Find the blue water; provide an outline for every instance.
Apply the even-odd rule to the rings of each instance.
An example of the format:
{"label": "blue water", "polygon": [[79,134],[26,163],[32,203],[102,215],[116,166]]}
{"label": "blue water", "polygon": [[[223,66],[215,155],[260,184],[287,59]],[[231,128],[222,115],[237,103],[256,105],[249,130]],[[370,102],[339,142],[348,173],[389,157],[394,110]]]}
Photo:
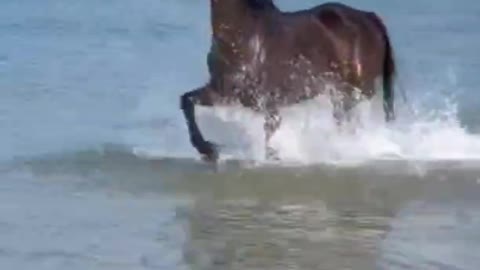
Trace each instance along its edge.
{"label": "blue water", "polygon": [[[479,114],[480,56],[480,1],[406,1],[350,0],[345,3],[377,12],[384,19],[392,39],[399,68],[398,92],[399,124],[389,128],[374,120],[368,121],[368,128],[354,135],[319,135],[323,119],[300,132],[297,125],[305,114],[296,112],[291,123],[287,123],[274,142],[287,159],[314,166],[330,163],[315,176],[291,173],[290,178],[301,177],[306,187],[330,187],[337,196],[353,196],[352,200],[331,198],[328,194],[306,195],[306,190],[283,190],[284,198],[271,198],[268,189],[276,190],[276,173],[246,174],[234,164],[234,169],[210,181],[208,168],[191,160],[199,159],[190,145],[178,103],[179,95],[204,83],[207,79],[206,54],[210,46],[209,7],[204,0],[183,0],[141,1],[1,0],[0,8],[0,269],[200,269],[206,263],[205,269],[236,269],[231,258],[212,246],[229,238],[255,237],[263,234],[243,223],[246,229],[239,235],[228,225],[218,225],[218,232],[190,242],[184,220],[178,221],[178,207],[191,208],[187,219],[201,227],[212,217],[197,218],[207,213],[243,212],[241,203],[229,209],[231,201],[253,200],[257,206],[267,202],[278,205],[300,204],[298,215],[306,213],[320,201],[334,223],[343,220],[342,213],[356,205],[363,205],[367,210],[353,210],[361,218],[384,217],[391,233],[374,220],[375,230],[352,233],[351,238],[331,237],[325,242],[338,247],[338,253],[319,244],[292,245],[307,255],[288,261],[303,269],[340,269],[358,261],[359,269],[369,269],[374,265],[383,269],[402,269],[417,265],[434,269],[476,269],[479,262],[474,250],[480,249],[477,185],[480,174],[476,169],[480,158]],[[256,157],[261,129],[245,123],[240,128],[246,136],[236,137],[223,127],[209,129],[212,136],[229,144],[251,147],[248,151],[232,152],[234,157]],[[220,126],[250,117],[218,111],[204,113],[204,126],[214,122]],[[264,269],[271,269],[275,256],[252,253],[242,262]],[[228,262],[209,268],[207,259],[189,258],[186,246],[212,257],[219,256]],[[293,10],[321,3],[313,0],[291,1],[276,1],[282,9]],[[394,156],[402,165],[382,165],[365,176],[360,172],[386,156]],[[353,170],[358,173],[327,185],[320,180],[340,173],[336,170]],[[352,159],[369,164],[346,169],[331,163]],[[265,241],[282,239],[281,251],[286,253],[289,237],[275,234]],[[330,255],[321,262],[307,252],[313,248]],[[348,225],[326,223],[327,230],[347,230]],[[369,251],[364,254],[346,249],[350,245]],[[276,223],[259,223],[280,230],[286,229]],[[265,190],[255,191],[256,182],[250,179],[260,180]],[[391,177],[408,179],[405,184],[390,181]],[[381,194],[369,194],[377,189],[378,182],[382,183]],[[349,185],[360,185],[359,190],[351,191]],[[395,195],[399,185],[407,191]],[[230,240],[241,247],[248,243]],[[434,165],[447,159],[449,165]],[[374,212],[385,207],[385,215]],[[411,252],[418,247],[424,248],[422,252]],[[304,224],[291,221],[301,229]],[[363,228],[360,222],[352,227]]]}

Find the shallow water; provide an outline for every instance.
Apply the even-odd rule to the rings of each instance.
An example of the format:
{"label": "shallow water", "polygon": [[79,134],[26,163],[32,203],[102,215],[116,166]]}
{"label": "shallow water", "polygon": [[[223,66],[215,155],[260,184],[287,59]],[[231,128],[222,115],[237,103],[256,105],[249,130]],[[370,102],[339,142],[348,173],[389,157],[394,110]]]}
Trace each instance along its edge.
{"label": "shallow water", "polygon": [[[208,6],[201,0],[175,0],[131,2],[120,0],[75,2],[66,0],[26,1],[5,0],[0,3],[0,222],[0,269],[477,269],[480,261],[476,251],[480,248],[480,147],[477,87],[479,83],[480,57],[477,52],[480,40],[476,26],[480,24],[480,4],[474,1],[346,1],[356,6],[373,10],[381,14],[390,30],[399,66],[398,97],[399,119],[393,126],[383,124],[378,100],[363,104],[359,110],[360,127],[339,132],[333,129],[327,106],[320,100],[285,110],[285,124],[272,140],[283,161],[271,163],[263,161],[262,118],[238,108],[199,109],[200,123],[208,138],[222,144],[222,161],[217,169],[201,162],[189,144],[178,103],[179,94],[203,83],[207,77],[205,57],[209,44]],[[319,1],[277,1],[285,9],[304,8]]]}
{"label": "shallow water", "polygon": [[332,165],[299,167],[264,166],[247,168],[237,161],[224,162],[216,172],[206,165],[190,159],[142,159],[114,147],[98,152],[86,152],[35,160],[4,168],[0,200],[2,214],[0,255],[2,268],[43,269],[161,269],[449,269],[475,269],[479,262],[476,249],[480,243],[479,197],[480,187],[478,162],[419,162],[377,161],[358,167],[337,168]]}

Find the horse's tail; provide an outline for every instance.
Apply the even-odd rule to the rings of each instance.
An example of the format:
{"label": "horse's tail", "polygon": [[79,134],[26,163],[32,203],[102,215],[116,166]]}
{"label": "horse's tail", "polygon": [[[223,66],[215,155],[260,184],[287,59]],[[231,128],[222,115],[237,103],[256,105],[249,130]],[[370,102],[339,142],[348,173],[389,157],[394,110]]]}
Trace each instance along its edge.
{"label": "horse's tail", "polygon": [[393,49],[391,43],[386,26],[378,16],[374,13],[374,20],[382,32],[382,35],[384,40],[385,52],[383,64],[383,95],[383,106],[385,113],[387,121],[391,121],[395,119],[394,104],[394,89],[393,89],[395,78],[396,66]]}
{"label": "horse's tail", "polygon": [[385,53],[383,67],[383,83],[384,93],[383,95],[384,109],[386,116],[386,121],[391,121],[395,119],[394,104],[394,84],[396,67],[393,50],[391,44],[389,37],[385,29],[384,37],[385,39]]}

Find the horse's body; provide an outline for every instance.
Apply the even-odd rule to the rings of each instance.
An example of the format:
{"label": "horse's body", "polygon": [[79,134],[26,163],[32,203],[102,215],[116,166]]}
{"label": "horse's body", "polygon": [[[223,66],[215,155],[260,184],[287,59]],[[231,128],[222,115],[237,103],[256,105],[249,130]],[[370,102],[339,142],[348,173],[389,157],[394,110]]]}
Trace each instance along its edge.
{"label": "horse's body", "polygon": [[384,107],[387,120],[392,120],[394,116],[392,83],[394,76],[395,66],[389,39],[385,26],[374,13],[362,11],[337,3],[328,3],[306,10],[295,12],[283,12],[276,8],[271,0],[211,0],[212,44],[208,57],[210,80],[205,86],[182,95],[181,104],[188,126],[192,144],[202,155],[211,160],[216,160],[218,155],[214,145],[204,139],[196,123],[194,113],[194,105],[213,106],[217,104],[226,104],[239,103],[246,107],[265,114],[265,129],[267,145],[270,137],[280,124],[281,120],[278,114],[279,108],[312,98],[331,89],[330,85],[336,86],[333,95],[335,117],[339,119],[339,111],[349,111],[355,102],[354,91],[358,90],[363,97],[370,98],[375,94],[375,80],[379,77],[383,77]]}

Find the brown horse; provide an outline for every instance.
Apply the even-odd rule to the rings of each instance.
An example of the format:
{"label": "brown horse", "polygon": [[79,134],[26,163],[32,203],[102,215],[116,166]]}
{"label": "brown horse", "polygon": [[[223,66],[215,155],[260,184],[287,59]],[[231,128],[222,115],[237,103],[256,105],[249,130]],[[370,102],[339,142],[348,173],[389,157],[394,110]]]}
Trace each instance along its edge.
{"label": "brown horse", "polygon": [[273,152],[268,146],[268,141],[280,124],[279,108],[297,103],[327,92],[333,84],[335,90],[331,93],[335,119],[339,119],[349,111],[358,99],[358,93],[365,98],[371,98],[375,93],[375,79],[383,78],[383,93],[384,109],[387,121],[394,120],[394,105],[393,84],[395,69],[393,54],[386,28],[379,17],[375,13],[358,10],[339,3],[326,3],[307,10],[292,12],[281,12],[271,0],[210,0],[211,8],[211,20],[213,33],[211,48],[207,59],[210,76],[209,82],[204,86],[182,95],[181,106],[188,126],[191,143],[207,160],[216,161],[218,157],[216,145],[204,139],[195,120],[194,105],[209,106],[239,103],[243,106],[265,114],[265,139],[268,153]]}

